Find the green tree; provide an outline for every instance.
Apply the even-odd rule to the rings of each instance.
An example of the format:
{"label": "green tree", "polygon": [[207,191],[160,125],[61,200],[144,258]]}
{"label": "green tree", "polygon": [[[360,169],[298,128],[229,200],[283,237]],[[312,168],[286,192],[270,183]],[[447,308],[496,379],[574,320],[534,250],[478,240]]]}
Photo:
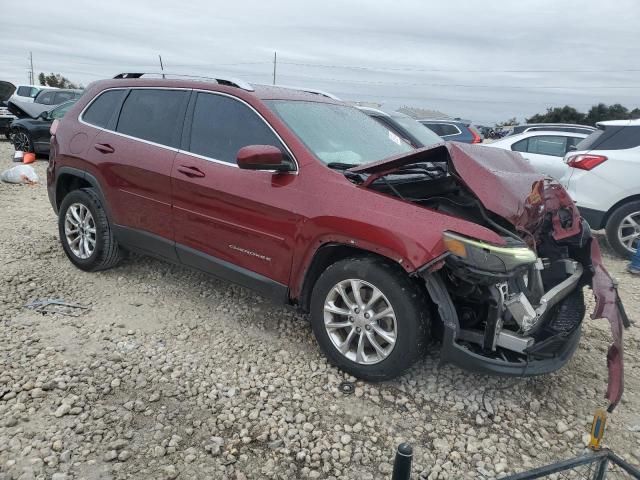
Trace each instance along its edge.
{"label": "green tree", "polygon": [[547,108],[546,113],[533,115],[531,118],[525,119],[526,123],[562,123],[585,124],[586,122],[585,114],[577,111],[575,108],[566,105],[563,107]]}
{"label": "green tree", "polygon": [[628,109],[620,104],[616,104],[608,106],[600,102],[598,105],[594,105],[589,111],[586,116],[587,124],[594,125],[598,122],[608,120],[628,119],[632,117]]}
{"label": "green tree", "polygon": [[51,73],[47,75],[42,72],[38,75],[40,85],[60,88],[67,89],[71,89],[82,88],[82,85],[72,83],[70,80],[60,74]]}
{"label": "green tree", "polygon": [[640,119],[640,108],[634,108],[630,113],[630,118],[635,119]]}

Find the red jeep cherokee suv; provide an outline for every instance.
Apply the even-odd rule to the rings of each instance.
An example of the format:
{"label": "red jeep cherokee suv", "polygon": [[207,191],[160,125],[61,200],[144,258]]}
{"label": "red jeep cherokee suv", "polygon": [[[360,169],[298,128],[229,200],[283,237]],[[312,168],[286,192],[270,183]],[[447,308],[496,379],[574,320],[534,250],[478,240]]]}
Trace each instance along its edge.
{"label": "red jeep cherokee suv", "polygon": [[475,370],[508,375],[532,375],[553,371],[565,364],[577,348],[585,308],[583,286],[592,285],[598,301],[595,314],[610,319],[615,337],[609,353],[611,403],[616,403],[622,392],[622,327],[625,317],[614,286],[601,262],[598,246],[560,184],[540,176],[516,153],[451,142],[415,149],[363,112],[320,92],[250,84],[222,78],[208,80],[144,78],[142,74],[121,74],[114,79],[93,83],[62,120],[53,126],[48,181],[49,198],[59,217],[60,242],[73,265],[90,272],[116,266],[125,248],[209,272],[309,312],[316,340],[331,362],[359,378],[384,380],[402,373],[420,356],[431,337],[442,341],[441,359]]}

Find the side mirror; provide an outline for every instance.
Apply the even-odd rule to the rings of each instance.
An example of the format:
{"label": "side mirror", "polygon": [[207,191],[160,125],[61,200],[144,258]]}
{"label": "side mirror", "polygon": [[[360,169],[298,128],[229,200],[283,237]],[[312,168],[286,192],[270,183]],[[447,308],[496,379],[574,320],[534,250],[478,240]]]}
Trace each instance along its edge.
{"label": "side mirror", "polygon": [[577,149],[577,145],[570,145],[567,151],[569,152],[578,150]]}
{"label": "side mirror", "polygon": [[279,148],[269,145],[250,145],[240,149],[237,154],[237,164],[239,168],[250,170],[276,171],[281,172],[289,171],[293,170],[291,163],[286,159]]}
{"label": "side mirror", "polygon": [[39,118],[43,120],[49,120],[49,113],[48,111],[44,111],[40,113],[38,117]]}

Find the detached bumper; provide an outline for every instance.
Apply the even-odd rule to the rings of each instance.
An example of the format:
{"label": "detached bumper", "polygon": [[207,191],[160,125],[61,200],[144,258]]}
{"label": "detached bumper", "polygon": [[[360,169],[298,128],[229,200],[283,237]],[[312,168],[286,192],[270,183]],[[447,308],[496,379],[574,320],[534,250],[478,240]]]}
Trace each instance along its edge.
{"label": "detached bumper", "polygon": [[475,353],[458,344],[454,340],[452,331],[447,329],[443,341],[441,357],[443,362],[447,362],[469,371],[494,375],[523,377],[540,375],[554,372],[562,368],[572,357],[578,346],[581,333],[581,326],[578,326],[575,330],[557,341],[558,347],[554,355],[548,358],[531,360],[524,362],[512,362],[496,359],[492,359]]}

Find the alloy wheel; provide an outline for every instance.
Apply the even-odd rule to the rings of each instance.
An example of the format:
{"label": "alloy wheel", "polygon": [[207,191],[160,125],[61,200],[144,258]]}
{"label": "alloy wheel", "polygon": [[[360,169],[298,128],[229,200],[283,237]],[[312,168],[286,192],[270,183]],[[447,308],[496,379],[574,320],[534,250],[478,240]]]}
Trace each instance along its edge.
{"label": "alloy wheel", "polygon": [[80,259],[87,259],[94,253],[96,244],[96,227],[94,219],[91,213],[87,207],[80,203],[73,203],[68,208],[65,216],[64,229],[66,240],[70,250],[74,255]]}
{"label": "alloy wheel", "polygon": [[29,138],[27,133],[21,130],[17,130],[11,137],[11,139],[14,145],[15,150],[18,151],[29,152],[31,147],[30,148],[30,143]]}
{"label": "alloy wheel", "polygon": [[384,360],[392,351],[395,345],[397,337],[397,323],[394,309],[385,295],[371,283],[358,279],[346,279],[336,284],[329,292],[324,303],[324,325],[327,333],[335,348],[344,356],[350,360],[359,364],[366,365],[376,364]]}
{"label": "alloy wheel", "polygon": [[620,242],[629,252],[634,253],[637,248],[640,248],[640,210],[632,213],[623,218],[618,228],[618,238]]}

